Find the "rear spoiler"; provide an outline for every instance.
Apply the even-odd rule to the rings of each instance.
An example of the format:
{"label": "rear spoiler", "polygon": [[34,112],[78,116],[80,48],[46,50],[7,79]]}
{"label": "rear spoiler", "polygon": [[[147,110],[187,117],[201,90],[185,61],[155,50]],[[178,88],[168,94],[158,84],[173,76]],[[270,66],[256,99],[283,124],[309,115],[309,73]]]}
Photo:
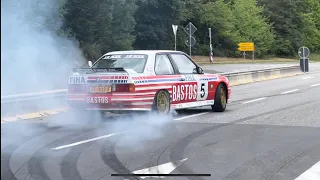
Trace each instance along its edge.
{"label": "rear spoiler", "polygon": [[103,72],[127,72],[122,68],[73,68],[71,71],[75,73],[75,72],[82,73],[86,73],[84,74],[88,73]]}

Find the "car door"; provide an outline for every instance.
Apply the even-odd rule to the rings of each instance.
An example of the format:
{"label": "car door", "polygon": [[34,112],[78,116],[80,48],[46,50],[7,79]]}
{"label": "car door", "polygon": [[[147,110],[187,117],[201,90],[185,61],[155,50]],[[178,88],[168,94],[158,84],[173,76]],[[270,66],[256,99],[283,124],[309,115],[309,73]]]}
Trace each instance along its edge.
{"label": "car door", "polygon": [[172,91],[175,90],[175,86],[177,82],[180,82],[181,78],[181,76],[176,72],[172,63],[167,53],[157,53],[155,58],[154,71],[156,75],[157,82],[155,85],[155,83],[151,86],[161,86],[161,89],[165,89],[169,91],[170,97],[172,101],[173,96]]}
{"label": "car door", "polygon": [[197,66],[189,57],[182,53],[170,53],[170,57],[172,62],[173,62],[174,67],[182,77],[181,82],[175,92],[173,88],[173,96],[172,100],[175,101],[175,100],[179,103],[184,103],[200,101],[206,100],[208,96],[208,82],[209,81],[204,78],[201,77],[205,75],[198,74],[197,70]]}

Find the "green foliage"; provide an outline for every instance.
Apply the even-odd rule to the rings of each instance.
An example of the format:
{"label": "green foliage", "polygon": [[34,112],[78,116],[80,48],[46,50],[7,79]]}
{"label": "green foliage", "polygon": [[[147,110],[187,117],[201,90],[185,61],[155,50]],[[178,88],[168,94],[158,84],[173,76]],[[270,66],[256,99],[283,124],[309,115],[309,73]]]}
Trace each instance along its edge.
{"label": "green foliage", "polygon": [[273,23],[273,29],[276,36],[276,39],[273,45],[273,51],[276,55],[281,56],[292,56],[296,55],[298,47],[302,46],[302,42],[303,36],[301,32],[303,25],[302,17],[300,15],[298,11],[299,7],[304,0],[260,0],[259,3],[265,6],[264,10],[264,14],[269,17],[271,23]]}
{"label": "green foliage", "polygon": [[137,49],[172,49],[174,42],[174,37],[171,25],[174,24],[179,24],[181,17],[181,10],[183,5],[181,0],[150,0],[146,1],[140,0],[138,3],[138,8],[134,16],[137,23],[135,29],[137,37],[136,41],[134,43],[134,47]]}
{"label": "green foliage", "polygon": [[212,27],[213,43],[212,41],[213,46],[217,48],[218,51],[214,51],[216,55],[220,55],[227,56],[235,51],[236,45],[241,39],[239,32],[234,23],[235,18],[233,12],[231,8],[230,3],[225,3],[224,0],[218,0],[215,2],[211,2],[204,4],[200,6],[201,11],[199,11],[200,22],[204,24],[207,27]]}
{"label": "green foliage", "polygon": [[303,35],[302,45],[309,47],[310,51],[315,51],[320,50],[320,2],[317,0],[305,0],[305,1],[301,6],[302,11],[300,12],[301,14],[303,24],[304,23],[302,31]]}
{"label": "green foliage", "polygon": [[85,0],[67,0],[63,9],[66,11],[64,16],[65,18],[64,30],[72,33],[67,33],[73,36],[78,40],[83,51],[87,58],[91,60],[95,60],[103,54],[109,51],[118,50],[126,50],[132,48],[132,44],[135,39],[133,34],[135,23],[133,16],[132,16],[136,9],[136,6],[134,0],[127,0],[123,1],[115,0],[93,0],[89,1]]}
{"label": "green foliage", "polygon": [[[255,52],[257,56],[261,56],[267,54],[272,45],[274,40],[273,32],[272,34],[270,25],[267,23],[267,19],[262,15],[263,11],[263,7],[257,6],[256,0],[235,0],[233,6],[234,24],[241,38],[241,42],[255,42]],[[240,44],[240,41],[236,42]]]}
{"label": "green foliage", "polygon": [[[194,55],[209,55],[209,43],[208,28],[212,28],[212,43],[215,56],[237,56],[241,53],[237,49],[237,43],[251,41],[255,43],[257,56],[273,55],[282,56],[295,56],[299,47],[308,46],[312,52],[320,51],[320,0],[89,0],[58,0],[56,4],[60,5],[60,14],[53,14],[58,19],[63,19],[63,28],[57,29],[58,35],[76,38],[87,59],[94,60],[109,51],[135,49],[174,49],[174,37],[171,24],[179,25],[177,36],[177,50],[189,52],[185,42],[187,34],[182,30],[190,21],[197,27],[197,31],[193,35],[196,39],[196,45],[191,48]],[[47,22],[48,26],[56,26],[55,22]]]}

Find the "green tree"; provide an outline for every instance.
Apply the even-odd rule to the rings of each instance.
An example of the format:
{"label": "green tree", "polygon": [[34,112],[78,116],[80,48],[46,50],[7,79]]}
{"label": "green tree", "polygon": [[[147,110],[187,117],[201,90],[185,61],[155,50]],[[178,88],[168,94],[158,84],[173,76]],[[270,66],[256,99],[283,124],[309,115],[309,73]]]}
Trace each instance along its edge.
{"label": "green tree", "polygon": [[93,0],[89,1],[83,0],[68,0],[63,7],[64,13],[64,23],[63,30],[67,32],[78,40],[81,48],[88,59],[95,60],[103,54],[110,51],[117,50],[125,50],[130,49],[134,39],[133,30],[134,32],[135,21],[133,17],[136,8],[134,0],[127,0],[123,1],[113,0]]}
{"label": "green tree", "polygon": [[146,1],[142,0],[138,0],[137,4],[138,8],[134,16],[137,23],[135,28],[136,34],[136,40],[134,44],[134,49],[174,49],[174,36],[172,30],[172,24],[179,24],[181,19],[181,11],[183,4],[181,0],[150,0]]}
{"label": "green tree", "polygon": [[257,56],[262,56],[267,54],[269,50],[272,46],[274,41],[274,36],[270,26],[267,21],[267,18],[262,15],[263,7],[257,6],[256,0],[235,0],[232,6],[233,10],[234,19],[233,23],[238,32],[241,37],[241,41],[247,41],[255,43],[255,52]]}
{"label": "green tree", "polygon": [[300,6],[303,25],[302,33],[303,35],[302,45],[305,46],[310,47],[308,48],[312,51],[319,51],[320,49],[320,2],[317,0],[305,0]]}
{"label": "green tree", "polygon": [[236,43],[241,40],[239,33],[234,24],[234,16],[231,8],[229,3],[225,3],[224,0],[218,0],[215,2],[211,2],[203,4],[199,7],[199,12],[200,22],[202,23],[207,27],[211,27],[212,29],[213,42],[212,42],[214,50],[216,55],[221,56],[234,56],[234,48],[236,47]]}
{"label": "green tree", "polygon": [[273,25],[273,29],[275,33],[276,37],[273,46],[273,51],[276,55],[281,56],[292,56],[296,55],[298,49],[302,44],[303,36],[301,30],[303,27],[303,21],[298,9],[300,8],[299,6],[303,0],[259,0],[258,3],[264,6],[264,15],[269,17],[269,22]]}

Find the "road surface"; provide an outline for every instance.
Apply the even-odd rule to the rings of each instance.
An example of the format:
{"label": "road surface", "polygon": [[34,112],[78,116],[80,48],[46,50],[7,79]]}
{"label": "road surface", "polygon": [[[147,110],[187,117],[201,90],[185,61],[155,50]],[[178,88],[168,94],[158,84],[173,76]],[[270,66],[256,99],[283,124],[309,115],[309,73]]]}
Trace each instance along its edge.
{"label": "road surface", "polygon": [[[320,162],[320,72],[315,72],[310,74],[244,85],[233,87],[232,100],[225,113],[213,113],[207,108],[197,108],[171,118],[143,115],[100,120],[97,118],[77,117],[70,114],[61,114],[50,119],[1,124],[1,179],[66,180],[90,180],[139,179],[135,177],[114,177],[110,174],[132,173],[147,174],[208,174],[212,176],[174,177],[162,177],[166,180],[186,179],[227,180],[235,179],[240,180],[256,179],[271,180],[305,180],[309,177],[319,178]],[[141,179],[158,179],[153,177],[142,177]]]}
{"label": "road surface", "polygon": [[[223,73],[230,72],[235,72],[248,71],[262,69],[270,68],[274,68],[285,67],[295,65],[299,65],[299,64],[298,60],[296,64],[292,63],[284,63],[274,64],[276,63],[270,64],[263,63],[259,64],[215,64],[201,65],[205,71],[212,72],[212,71],[221,72],[225,72]],[[309,64],[310,68],[310,71],[316,70],[320,70],[320,63],[311,63]]]}

